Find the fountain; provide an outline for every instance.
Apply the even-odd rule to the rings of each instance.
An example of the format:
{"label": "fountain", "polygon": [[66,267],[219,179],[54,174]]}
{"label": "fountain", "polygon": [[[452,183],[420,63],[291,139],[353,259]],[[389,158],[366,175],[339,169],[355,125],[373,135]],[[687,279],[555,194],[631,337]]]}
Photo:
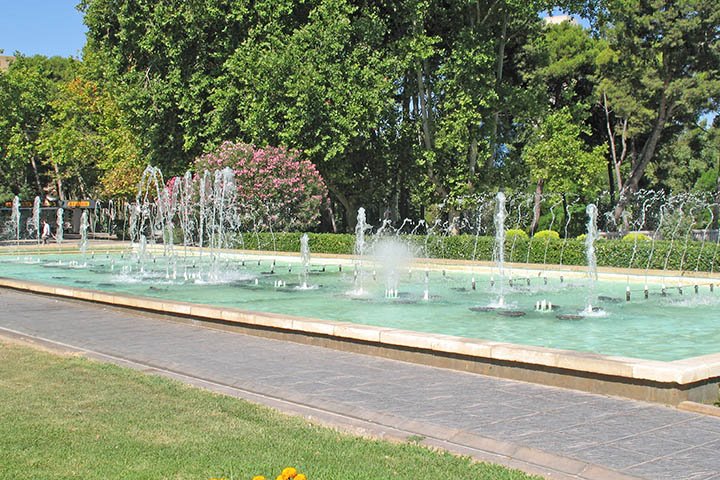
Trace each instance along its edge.
{"label": "fountain", "polygon": [[355,229],[355,237],[354,252],[356,260],[354,263],[354,289],[352,293],[355,295],[360,296],[364,294],[362,268],[363,270],[363,261],[365,254],[365,235],[367,228],[365,209],[360,207],[357,214],[357,221]]}
{"label": "fountain", "polygon": [[[574,350],[667,362],[716,353],[720,339],[713,311],[720,303],[714,288],[718,237],[709,236],[713,201],[690,197],[669,197],[645,192],[633,200],[623,222],[604,215],[602,198],[586,207],[587,223],[580,221],[579,202],[550,195],[541,204],[549,210],[546,225],[562,230],[561,240],[535,240],[507,234],[507,228],[528,230],[531,208],[526,196],[515,194],[484,195],[461,219],[436,218],[392,223],[388,218],[369,225],[364,208],[358,209],[352,257],[324,259],[314,242],[311,267],[309,236],[302,234],[292,257],[274,251],[233,251],[232,247],[244,246],[242,232],[260,237],[262,229],[271,230],[272,245],[276,240],[270,224],[262,222],[267,211],[251,211],[237,202],[237,180],[229,169],[182,176],[166,182],[158,170],[148,169],[134,203],[125,208],[132,248],[108,255],[87,255],[90,220],[85,210],[81,219],[80,261],[71,269],[72,255],[46,254],[33,266],[0,254],[0,276],[79,289],[89,288],[116,296],[126,295],[154,299],[164,305],[182,302],[255,312],[284,316],[301,316],[321,321],[359,323],[357,330],[377,329],[363,341],[379,342],[386,329],[399,329],[394,342],[431,334],[424,348],[399,342],[406,347],[432,349],[445,344],[431,335],[461,337],[477,343],[482,339],[548,349]],[[600,242],[622,242],[625,226],[647,232],[647,240],[628,241],[627,266],[640,267],[635,271],[625,271],[616,282],[601,268],[605,248],[595,250]],[[468,261],[449,262],[430,257],[433,251],[465,254]],[[58,243],[62,242],[62,211],[57,210]],[[19,200],[14,205],[12,222],[19,223]],[[316,331],[328,336],[328,326]],[[536,265],[517,264],[531,259]],[[681,321],[692,314],[693,322]],[[16,244],[20,237],[14,224]]]}

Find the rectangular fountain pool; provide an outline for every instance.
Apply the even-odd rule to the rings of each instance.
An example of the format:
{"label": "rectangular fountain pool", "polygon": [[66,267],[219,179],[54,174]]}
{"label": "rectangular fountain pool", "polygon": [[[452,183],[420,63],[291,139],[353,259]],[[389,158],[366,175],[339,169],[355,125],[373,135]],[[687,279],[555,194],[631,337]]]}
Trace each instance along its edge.
{"label": "rectangular fountain pool", "polygon": [[[684,279],[665,277],[606,276],[594,286],[596,290],[590,298],[596,311],[589,315],[578,315],[588,304],[590,285],[582,272],[509,269],[501,287],[496,272],[479,265],[445,266],[417,261],[392,274],[397,282],[397,294],[388,291],[388,273],[379,265],[366,264],[358,271],[348,258],[315,259],[306,271],[297,258],[280,256],[226,255],[217,258],[149,256],[141,263],[130,253],[97,253],[84,256],[22,253],[0,256],[0,277],[4,277],[4,286],[19,287],[17,282],[50,286],[53,292],[74,292],[69,296],[94,300],[144,297],[155,307],[149,309],[192,315],[206,305],[205,313],[214,309],[223,321],[233,318],[232,312],[265,312],[272,319],[291,318],[297,325],[308,319],[318,320],[310,333],[331,336],[340,326],[359,335],[354,341],[393,344],[402,348],[468,356],[468,349],[478,352],[494,350],[494,368],[516,368],[503,363],[537,364],[555,376],[574,368],[562,358],[595,366],[584,367],[589,373],[612,377],[621,376],[628,367],[632,378],[645,367],[660,369],[663,375],[640,375],[636,380],[659,382],[664,379],[675,385],[712,383],[710,368],[720,347],[720,324],[714,311],[720,303],[720,291],[710,289],[711,279]],[[487,308],[497,304],[502,292],[505,309]],[[239,315],[241,323],[247,323],[251,315]],[[269,323],[281,325],[289,325],[278,320]],[[699,374],[699,365],[709,372]]]}

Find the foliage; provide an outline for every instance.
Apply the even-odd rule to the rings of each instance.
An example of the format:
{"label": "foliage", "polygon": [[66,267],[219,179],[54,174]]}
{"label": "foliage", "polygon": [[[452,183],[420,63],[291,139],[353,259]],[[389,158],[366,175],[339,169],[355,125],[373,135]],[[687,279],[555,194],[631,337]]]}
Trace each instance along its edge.
{"label": "foliage", "polygon": [[[600,22],[601,32],[608,38],[608,46],[598,57],[598,95],[609,109],[608,120],[613,137],[620,139],[614,148],[618,155],[621,149],[628,152],[629,164],[625,170],[624,192],[633,192],[645,184],[645,173],[648,165],[655,160],[658,146],[672,135],[676,125],[692,123],[702,114],[717,107],[717,100],[720,95],[720,80],[717,74],[720,70],[720,13],[714,0],[681,0],[670,2],[652,2],[637,0],[606,0]],[[622,199],[615,215],[618,219],[624,206]]]}
{"label": "foliage", "polygon": [[574,121],[568,109],[565,108],[547,115],[538,128],[536,128],[522,154],[523,159],[529,167],[531,179],[535,182],[542,180],[546,189],[552,192],[570,192],[588,196],[598,184],[597,179],[604,169],[605,162],[604,158],[605,146],[598,146],[589,151],[581,138],[581,134],[588,131]]}
{"label": "foliage", "polygon": [[42,128],[40,144],[41,149],[48,157],[48,162],[53,165],[54,179],[72,196],[83,198],[89,195],[92,187],[96,186],[94,193],[100,193],[107,197],[128,197],[135,193],[137,183],[140,177],[137,173],[142,170],[136,138],[126,124],[115,100],[95,82],[77,76],[60,87],[57,98],[51,104],[54,112]]}
{"label": "foliage", "polygon": [[194,167],[199,177],[205,171],[214,171],[229,167],[235,172],[239,203],[248,215],[256,215],[265,220],[272,228],[296,230],[303,230],[316,228],[322,208],[326,201],[327,191],[323,180],[312,163],[305,159],[301,159],[299,152],[276,147],[257,148],[251,145],[240,143],[225,142],[214,151],[196,159]]}
{"label": "foliage", "polygon": [[657,161],[649,165],[646,174],[649,182],[661,188],[677,193],[690,191],[701,192],[716,192],[718,188],[717,180],[718,174],[718,158],[720,158],[720,127],[700,124],[686,128],[667,142],[659,149]]}
{"label": "foliage", "polygon": [[77,61],[57,57],[49,58],[40,56],[28,57],[19,54],[11,64],[7,72],[0,72],[0,165],[0,194],[9,195],[19,194],[27,198],[37,195],[44,196],[44,188],[48,182],[48,171],[42,164],[45,157],[40,147],[40,135],[44,124],[53,113],[52,103],[56,98],[61,85],[73,76]]}
{"label": "foliage", "polygon": [[[19,56],[8,72],[0,74],[0,196],[79,192],[126,196],[138,172],[147,164],[161,167],[166,178],[184,173],[201,153],[211,151],[227,140],[300,150],[325,179],[330,202],[322,230],[353,231],[357,208],[364,205],[370,218],[425,218],[428,211],[437,211],[443,222],[457,220],[462,199],[502,189],[524,191],[534,185],[539,199],[549,191],[590,202],[606,185],[610,187],[609,203],[617,206],[613,221],[618,225],[631,192],[646,188],[680,191],[718,191],[717,131],[700,120],[718,109],[720,94],[720,13],[714,0],[565,0],[557,3],[544,0],[401,0],[390,2],[355,2],[351,0],[237,0],[82,0],[79,6],[89,31],[82,61]],[[593,20],[590,30],[572,23],[544,24],[539,14],[558,6]],[[547,223],[547,206],[536,201],[531,229],[558,228]],[[579,225],[571,223],[568,230],[579,234]]]}

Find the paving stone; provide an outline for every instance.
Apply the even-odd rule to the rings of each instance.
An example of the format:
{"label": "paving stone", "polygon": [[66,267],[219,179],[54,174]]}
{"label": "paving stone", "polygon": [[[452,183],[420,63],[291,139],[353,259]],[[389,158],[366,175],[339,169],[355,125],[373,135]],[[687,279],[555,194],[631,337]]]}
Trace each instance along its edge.
{"label": "paving stone", "polygon": [[636,465],[653,460],[657,456],[640,453],[619,448],[609,445],[597,445],[581,450],[576,450],[573,454],[574,457],[596,464],[608,466],[613,469],[624,470]]}
{"label": "paving stone", "polygon": [[651,480],[708,480],[717,474],[717,471],[703,469],[696,466],[679,462],[676,458],[668,457],[663,458],[637,465],[622,471],[625,473],[637,476]]}

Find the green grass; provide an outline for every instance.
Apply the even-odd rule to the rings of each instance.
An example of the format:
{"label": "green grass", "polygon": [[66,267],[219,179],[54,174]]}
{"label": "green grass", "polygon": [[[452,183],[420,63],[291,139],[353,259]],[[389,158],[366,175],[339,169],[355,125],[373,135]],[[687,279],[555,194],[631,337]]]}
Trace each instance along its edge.
{"label": "green grass", "polygon": [[56,355],[0,341],[0,478],[22,479],[208,479],[214,477],[250,480],[253,475],[263,475],[272,480],[285,466],[294,466],[311,480],[376,479],[493,479],[502,480],[535,478],[519,472],[428,449],[410,442],[398,443],[370,440],[341,433],[243,401],[193,388],[171,380],[77,357]]}

